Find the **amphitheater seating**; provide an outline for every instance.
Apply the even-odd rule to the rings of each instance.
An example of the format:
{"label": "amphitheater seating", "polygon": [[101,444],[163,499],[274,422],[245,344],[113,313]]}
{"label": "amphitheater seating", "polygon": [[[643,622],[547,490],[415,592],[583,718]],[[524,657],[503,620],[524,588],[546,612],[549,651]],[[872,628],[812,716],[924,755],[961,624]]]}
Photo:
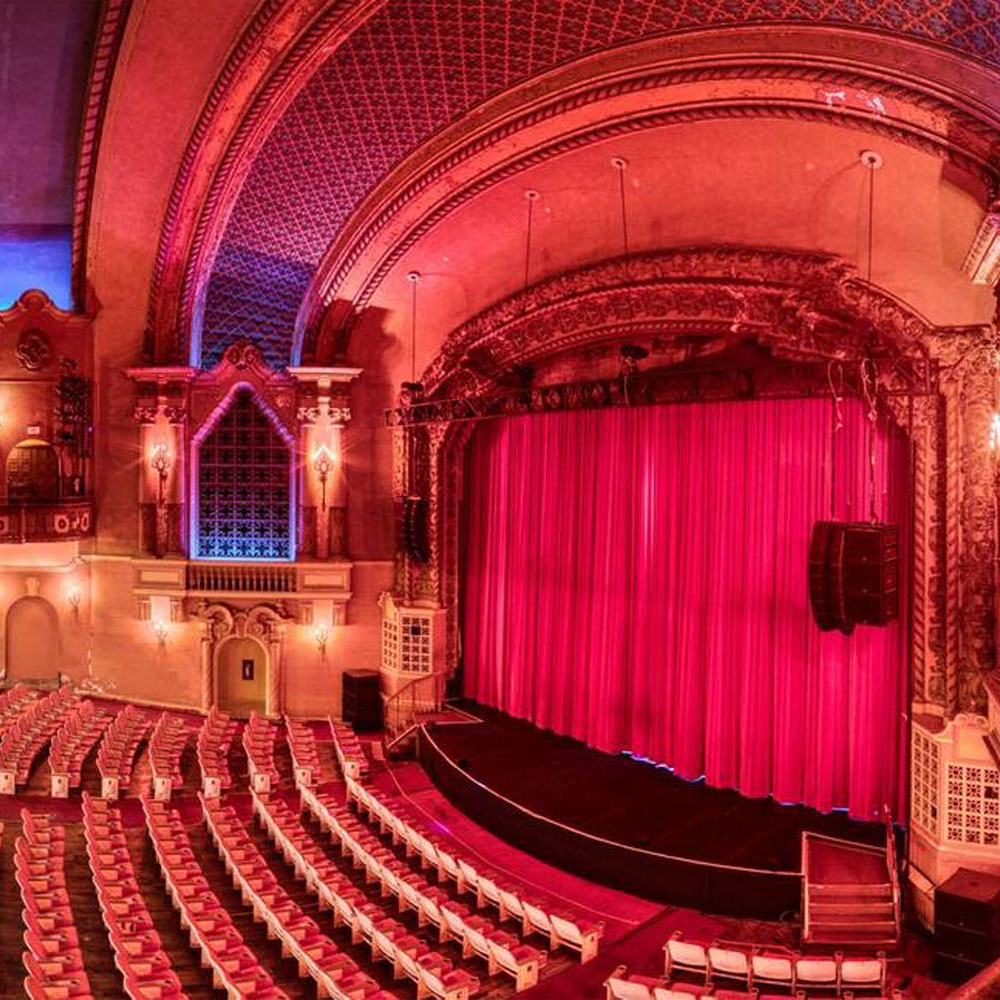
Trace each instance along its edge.
{"label": "amphitheater seating", "polygon": [[184,783],[181,771],[181,758],[188,745],[195,737],[200,727],[200,721],[165,712],[157,722],[154,728],[149,747],[154,789],[154,797],[160,800],[169,800],[173,789]]}
{"label": "amphitheater seating", "polygon": [[887,979],[887,961],[883,952],[874,957],[847,956],[839,952],[831,956],[805,955],[773,945],[734,943],[719,940],[708,942],[685,940],[681,932],[675,932],[664,946],[664,975],[668,981],[678,972],[696,973],[707,985],[718,979],[737,980],[749,990],[766,985],[777,985],[790,990],[823,989],[841,991],[874,991],[880,994],[885,991]]}
{"label": "amphitheater seating", "polygon": [[115,716],[112,710],[98,707],[91,701],[82,701],[68,714],[50,744],[49,763],[52,776],[51,794],[55,797],[66,797],[69,791],[80,787],[82,766],[85,759],[94,745],[101,737]]}
{"label": "amphitheater seating", "polygon": [[8,726],[0,743],[0,792],[13,794],[16,787],[27,783],[34,760],[59,729],[67,713],[79,702],[79,698],[67,687],[61,687],[45,697],[36,700]]}
{"label": "amphitheater seating", "polygon": [[84,967],[65,879],[65,835],[62,828],[52,824],[47,816],[35,815],[23,808],[21,814],[23,833],[15,843],[15,879],[20,890],[25,924],[23,960],[27,974],[23,984],[29,996],[50,998],[69,997],[85,1000],[93,996]]}
{"label": "amphitheater seating", "polygon": [[536,933],[546,936],[552,949],[563,947],[578,952],[583,963],[597,955],[603,924],[584,920],[529,896],[504,877],[466,859],[457,857],[448,842],[433,835],[412,815],[407,815],[403,803],[374,792],[359,781],[346,777],[348,800],[355,802],[359,812],[366,812],[371,822],[377,822],[382,833],[392,835],[394,844],[404,844],[408,855],[419,857],[421,866],[435,868],[439,882],[454,881],[459,894],[470,891],[475,893],[477,907],[494,906],[502,922],[511,917],[520,920],[524,936]]}
{"label": "amphitheater seating", "polygon": [[316,744],[315,734],[311,725],[306,722],[285,716],[285,720],[290,753],[292,758],[296,785],[312,786],[317,780],[321,780],[319,755]]}
{"label": "amphitheater seating", "polygon": [[267,923],[270,935],[281,941],[282,949],[293,956],[299,964],[300,974],[307,974],[317,982],[321,995],[346,1000],[358,995],[374,1000],[396,1000],[391,994],[381,991],[375,981],[363,973],[352,959],[341,952],[281,886],[234,810],[215,799],[201,797],[209,831],[235,884],[252,906],[255,919]]}
{"label": "amphitheater seating", "polygon": [[85,792],[83,796],[83,823],[89,861],[103,921],[107,930],[117,966],[123,977],[125,994],[133,1000],[152,998],[180,998],[184,996],[179,979],[171,968],[138,885],[118,810],[103,799],[93,799]]}
{"label": "amphitheater seating", "polygon": [[249,997],[253,1000],[288,1000],[287,994],[276,986],[251,949],[245,945],[229,914],[214,895],[192,850],[188,836],[179,815],[165,803],[143,797],[148,829],[165,883],[174,905],[180,912],[181,924],[189,933],[191,947],[200,952],[202,964],[212,970],[214,986],[225,991],[230,1000]]}
{"label": "amphitheater seating", "polygon": [[215,797],[231,787],[232,780],[228,762],[229,751],[233,740],[239,730],[239,723],[213,705],[199,731],[197,741],[197,754],[202,777],[202,790],[207,797]]}
{"label": "amphitheater seating", "polygon": [[418,997],[431,996],[444,1000],[466,1000],[479,989],[479,980],[460,969],[456,969],[448,959],[424,944],[380,905],[360,890],[341,872],[301,824],[299,817],[284,801],[254,794],[254,808],[265,829],[296,873],[319,898],[321,906],[329,907],[333,911],[335,925],[345,925],[350,928],[353,942],[367,942],[374,958],[391,962],[395,977],[405,976],[416,984]]}
{"label": "amphitheater seating", "polygon": [[0,693],[0,739],[4,736],[8,727],[30,704],[43,696],[41,691],[30,688],[19,682],[10,688]]}
{"label": "amphitheater seating", "polygon": [[102,798],[116,799],[122,787],[128,787],[131,782],[132,766],[139,746],[148,736],[159,714],[129,704],[119,712],[105,732],[97,756],[97,764],[102,780]]}
{"label": "amphitheater seating", "polygon": [[249,720],[243,731],[243,743],[247,756],[251,783],[251,787],[260,792],[266,792],[278,786],[279,776],[275,762],[274,747],[278,735],[279,727],[253,711]]}
{"label": "amphitheater seating", "polygon": [[334,744],[335,752],[340,769],[345,776],[360,780],[368,775],[369,765],[363,749],[351,725],[331,718],[329,724]]}

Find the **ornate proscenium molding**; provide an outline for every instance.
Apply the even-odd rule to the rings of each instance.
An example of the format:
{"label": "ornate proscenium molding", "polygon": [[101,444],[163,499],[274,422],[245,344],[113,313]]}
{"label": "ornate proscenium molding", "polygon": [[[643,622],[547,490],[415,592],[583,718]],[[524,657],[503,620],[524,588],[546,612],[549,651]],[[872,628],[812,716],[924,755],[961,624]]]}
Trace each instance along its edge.
{"label": "ornate proscenium molding", "polygon": [[[937,327],[900,301],[863,281],[852,266],[831,255],[746,247],[692,247],[615,259],[550,278],[488,309],[453,331],[423,374],[424,398],[394,411],[394,493],[402,495],[406,454],[418,454],[415,471],[429,501],[430,562],[418,565],[399,552],[395,590],[402,600],[447,610],[443,670],[458,664],[458,537],[464,448],[474,424],[469,415],[505,415],[504,406],[513,402],[513,412],[626,404],[618,349],[623,342],[643,345],[651,354],[629,384],[629,404],[742,398],[772,394],[829,396],[829,385],[821,376],[830,360],[843,362],[846,392],[854,391],[852,364],[870,353],[878,361],[880,410],[908,432],[912,443],[913,525],[911,578],[913,701],[915,710],[949,716],[983,702],[982,676],[994,666],[994,580],[993,471],[989,450],[994,336],[991,326]],[[511,374],[533,368],[532,384],[511,389]]]}
{"label": "ornate proscenium molding", "polygon": [[1000,204],[994,204],[982,220],[963,264],[963,271],[975,284],[996,285],[1000,272]]}

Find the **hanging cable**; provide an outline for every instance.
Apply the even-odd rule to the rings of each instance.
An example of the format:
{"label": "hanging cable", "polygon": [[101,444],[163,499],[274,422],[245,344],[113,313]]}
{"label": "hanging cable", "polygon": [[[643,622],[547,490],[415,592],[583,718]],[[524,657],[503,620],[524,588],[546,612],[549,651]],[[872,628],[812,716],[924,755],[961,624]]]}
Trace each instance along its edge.
{"label": "hanging cable", "polygon": [[[523,289],[526,293],[529,286],[532,240],[533,207],[535,202],[539,197],[539,192],[530,189],[525,191],[525,197],[527,201],[527,211],[524,268]],[[525,296],[525,309],[527,301]]]}
{"label": "hanging cable", "polygon": [[411,385],[416,385],[416,350],[417,328],[417,286],[421,276],[419,272],[414,270],[407,273],[407,280],[410,281],[412,287],[411,302],[411,370],[410,381]]}
{"label": "hanging cable", "polygon": [[873,525],[876,521],[876,433],[878,413],[877,408],[877,372],[873,361],[869,356],[862,360],[860,368],[861,382],[862,389],[867,407],[867,416],[869,423],[869,465],[870,519]]}
{"label": "hanging cable", "polygon": [[[839,361],[830,360],[827,366],[827,376],[831,394],[832,404],[832,412],[829,455],[830,459],[830,520],[835,521],[836,471],[836,448],[837,436],[843,428],[843,417],[841,404],[844,380],[843,367]],[[834,371],[836,367],[840,389],[839,393],[834,383]]]}
{"label": "hanging cable", "polygon": [[868,445],[869,455],[869,510],[871,523],[876,523],[876,454],[878,410],[877,405],[878,377],[877,367],[871,353],[874,340],[874,318],[872,282],[873,266],[874,202],[874,173],[883,165],[882,157],[874,151],[867,150],[861,153],[861,161],[868,170],[866,261],[868,329],[868,342],[865,355],[860,364],[860,381],[867,407],[867,416],[869,423]]}

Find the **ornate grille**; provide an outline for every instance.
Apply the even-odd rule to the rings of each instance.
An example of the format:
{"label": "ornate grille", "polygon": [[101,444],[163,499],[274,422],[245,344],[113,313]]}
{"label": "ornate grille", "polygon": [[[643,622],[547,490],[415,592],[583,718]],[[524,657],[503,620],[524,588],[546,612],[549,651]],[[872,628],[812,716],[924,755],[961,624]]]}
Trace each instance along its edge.
{"label": "ornate grille", "polygon": [[938,794],[940,767],[940,750],[937,743],[918,729],[914,729],[912,744],[912,819],[936,836],[938,828]]}
{"label": "ornate grille", "polygon": [[1000,775],[995,768],[971,765],[947,764],[947,794],[948,798],[947,837],[949,841],[996,846],[1000,840]]}
{"label": "ornate grille", "polygon": [[255,402],[249,390],[240,390],[226,413],[200,446],[198,470],[198,534],[197,557],[207,559],[282,560],[294,558],[291,524],[291,474],[289,449]]}

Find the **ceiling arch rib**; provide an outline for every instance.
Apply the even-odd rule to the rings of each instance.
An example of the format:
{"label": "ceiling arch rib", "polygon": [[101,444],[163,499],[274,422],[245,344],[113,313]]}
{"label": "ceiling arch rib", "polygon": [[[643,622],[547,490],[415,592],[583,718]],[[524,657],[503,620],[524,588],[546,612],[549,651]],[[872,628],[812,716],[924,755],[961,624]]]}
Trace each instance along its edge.
{"label": "ceiling arch rib", "polygon": [[287,364],[292,355],[296,316],[320,260],[356,205],[414,148],[485,100],[520,82],[584,55],[640,39],[706,27],[744,23],[845,24],[930,41],[973,56],[984,63],[1000,64],[1000,12],[981,0],[941,0],[915,7],[872,0],[852,0],[821,6],[799,0],[754,0],[736,8],[723,0],[627,2],[623,0],[539,0],[531,5],[510,2],[487,5],[471,0],[389,0],[346,38],[298,93],[269,134],[232,203],[212,208],[216,218],[228,220],[216,243],[213,232],[199,256],[197,274],[188,274],[185,290],[202,363],[209,363],[232,340],[251,337],[275,364]]}

